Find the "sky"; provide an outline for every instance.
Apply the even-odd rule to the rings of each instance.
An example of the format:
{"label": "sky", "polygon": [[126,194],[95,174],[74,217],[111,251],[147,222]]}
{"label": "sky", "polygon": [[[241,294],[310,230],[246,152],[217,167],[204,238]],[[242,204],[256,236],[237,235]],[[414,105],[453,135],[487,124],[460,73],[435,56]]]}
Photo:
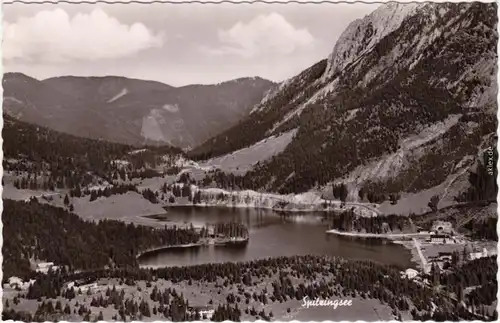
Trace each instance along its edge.
{"label": "sky", "polygon": [[258,76],[278,82],[293,76],[327,56],[331,53],[337,39],[351,21],[362,18],[377,8],[381,4],[344,3],[336,4],[128,4],[3,4],[3,38],[2,51],[4,72],[21,72],[39,79],[63,75],[96,76],[113,75],[158,81],[175,86],[191,84],[212,84],[237,78]]}

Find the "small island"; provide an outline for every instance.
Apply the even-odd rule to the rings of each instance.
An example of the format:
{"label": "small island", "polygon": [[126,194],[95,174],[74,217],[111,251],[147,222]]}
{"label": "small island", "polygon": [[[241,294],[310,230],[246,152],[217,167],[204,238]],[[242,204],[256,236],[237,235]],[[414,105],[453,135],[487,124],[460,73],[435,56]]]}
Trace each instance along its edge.
{"label": "small island", "polygon": [[227,223],[217,223],[212,226],[212,233],[207,229],[208,236],[206,237],[208,240],[208,244],[212,244],[217,246],[224,245],[245,245],[249,242],[249,237],[248,230],[246,226],[240,223],[232,222]]}
{"label": "small island", "polygon": [[136,258],[152,253],[167,249],[184,248],[197,248],[210,245],[217,246],[246,246],[249,240],[249,235],[247,227],[243,224],[235,222],[230,222],[226,223],[222,222],[209,225],[199,228],[194,228],[192,224],[190,224],[189,231],[195,232],[199,238],[197,241],[192,241],[188,243],[176,244],[171,244],[163,246],[156,246],[142,251],[137,254]]}

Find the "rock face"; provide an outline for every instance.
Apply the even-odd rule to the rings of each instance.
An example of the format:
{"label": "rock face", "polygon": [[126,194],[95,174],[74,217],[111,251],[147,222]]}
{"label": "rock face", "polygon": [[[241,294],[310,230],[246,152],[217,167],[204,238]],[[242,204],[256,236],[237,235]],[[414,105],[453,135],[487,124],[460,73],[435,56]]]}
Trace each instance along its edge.
{"label": "rock face", "polygon": [[192,158],[203,159],[224,155],[255,143],[269,136],[297,129],[295,137],[285,150],[267,162],[260,165],[246,175],[251,186],[266,188],[283,193],[304,191],[336,181],[350,182],[351,195],[355,197],[362,186],[383,192],[416,192],[436,186],[458,172],[470,167],[479,151],[489,145],[495,144],[493,137],[496,130],[496,72],[497,21],[496,4],[483,3],[401,4],[390,3],[382,6],[371,14],[350,24],[340,37],[329,57],[276,87],[237,125],[190,152]]}
{"label": "rock face", "polygon": [[79,136],[131,144],[169,144],[185,148],[197,145],[231,126],[248,114],[253,106],[260,101],[266,92],[273,86],[272,82],[259,78],[244,78],[215,85],[194,85],[177,88],[157,82],[129,79],[121,77],[59,77],[40,81],[19,73],[6,73],[3,80],[5,112],[21,120]]}
{"label": "rock face", "polygon": [[403,21],[408,15],[412,15],[423,4],[414,3],[408,4],[390,3],[381,7],[363,19],[359,19],[352,22],[346,29],[339,38],[330,56],[329,56],[325,73],[325,78],[331,77],[351,63],[357,58],[370,50],[383,38],[400,27]]}

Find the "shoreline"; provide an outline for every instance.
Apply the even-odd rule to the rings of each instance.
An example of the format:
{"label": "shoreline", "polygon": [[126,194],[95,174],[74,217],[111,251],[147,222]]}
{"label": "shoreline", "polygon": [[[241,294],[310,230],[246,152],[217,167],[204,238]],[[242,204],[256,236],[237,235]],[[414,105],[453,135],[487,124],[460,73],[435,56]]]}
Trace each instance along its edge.
{"label": "shoreline", "polygon": [[[415,241],[415,237],[424,236],[429,234],[414,233],[406,234],[375,234],[367,233],[347,232],[343,232],[335,229],[331,229],[326,231],[327,234],[335,234],[341,236],[345,236],[367,238],[372,238],[385,239],[389,240],[393,244],[401,245],[405,249],[409,251],[411,256],[410,262],[414,263],[416,268],[420,271],[425,272],[427,267],[426,260],[422,253],[418,248]],[[405,240],[400,238],[411,238],[411,240]]]}
{"label": "shoreline", "polygon": [[200,198],[199,203],[193,204],[192,201],[188,202],[188,196],[181,197],[177,197],[173,204],[166,201],[161,204],[167,207],[176,206],[216,207],[237,208],[267,209],[279,212],[288,213],[333,212],[340,212],[352,210],[356,215],[364,217],[374,217],[384,214],[378,209],[380,204],[355,201],[347,201],[343,202],[338,199],[325,199],[323,196],[311,191],[295,194],[282,194],[270,192],[260,192],[252,190],[242,190],[230,191],[220,188],[201,188],[195,185],[191,185],[191,199],[195,198],[193,192],[200,193]]}
{"label": "shoreline", "polygon": [[140,252],[136,255],[136,259],[138,259],[143,256],[147,254],[156,252],[168,249],[184,248],[188,248],[199,247],[206,245],[202,242],[195,242],[197,243],[192,243],[176,245],[170,245],[158,247],[151,248]]}
{"label": "shoreline", "polygon": [[[307,208],[301,209],[295,207],[288,209],[280,208],[276,208],[272,206],[256,205],[237,204],[207,203],[200,203],[194,204],[190,203],[188,204],[164,204],[162,207],[167,210],[170,208],[182,207],[184,208],[188,207],[205,208],[223,208],[264,210],[277,212],[278,213],[293,213],[297,214],[304,213],[327,213],[340,212],[348,210],[347,206],[351,205],[347,203],[345,208],[327,208],[317,207],[322,204],[296,204]],[[357,204],[353,202],[350,207],[355,207],[364,208],[372,212],[378,214],[376,216],[381,214],[370,208]]]}
{"label": "shoreline", "polygon": [[415,237],[424,236],[428,236],[431,234],[425,233],[398,233],[382,234],[370,233],[350,232],[340,231],[336,229],[331,229],[326,231],[326,233],[339,235],[344,236],[364,237],[369,238],[391,239],[396,238]]}
{"label": "shoreline", "polygon": [[193,243],[184,244],[176,245],[170,245],[158,247],[151,248],[144,251],[140,252],[136,255],[136,260],[143,256],[151,253],[160,252],[164,250],[173,249],[180,249],[195,248],[213,246],[217,247],[224,246],[247,244],[250,238],[237,238],[235,239],[227,239],[222,241],[208,240],[201,240],[197,242]]}

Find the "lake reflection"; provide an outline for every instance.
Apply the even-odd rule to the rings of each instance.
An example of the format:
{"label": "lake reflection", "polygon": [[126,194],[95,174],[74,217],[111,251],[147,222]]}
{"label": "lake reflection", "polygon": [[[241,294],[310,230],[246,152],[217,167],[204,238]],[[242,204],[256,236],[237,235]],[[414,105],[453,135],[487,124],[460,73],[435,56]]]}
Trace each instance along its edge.
{"label": "lake reflection", "polygon": [[405,268],[411,266],[411,260],[410,252],[402,247],[380,239],[359,239],[351,237],[339,236],[325,233],[330,222],[323,213],[292,215],[284,216],[269,210],[217,208],[204,208],[179,207],[168,209],[166,225],[192,223],[196,226],[202,226],[217,222],[227,222],[231,221],[243,223],[249,228],[250,241],[246,246],[204,246],[193,248],[180,248],[164,250],[146,255],[140,258],[140,265],[148,267],[179,266],[200,264],[214,262],[226,262],[245,261],[270,257],[313,254],[339,256],[352,259],[362,259],[401,266]]}

